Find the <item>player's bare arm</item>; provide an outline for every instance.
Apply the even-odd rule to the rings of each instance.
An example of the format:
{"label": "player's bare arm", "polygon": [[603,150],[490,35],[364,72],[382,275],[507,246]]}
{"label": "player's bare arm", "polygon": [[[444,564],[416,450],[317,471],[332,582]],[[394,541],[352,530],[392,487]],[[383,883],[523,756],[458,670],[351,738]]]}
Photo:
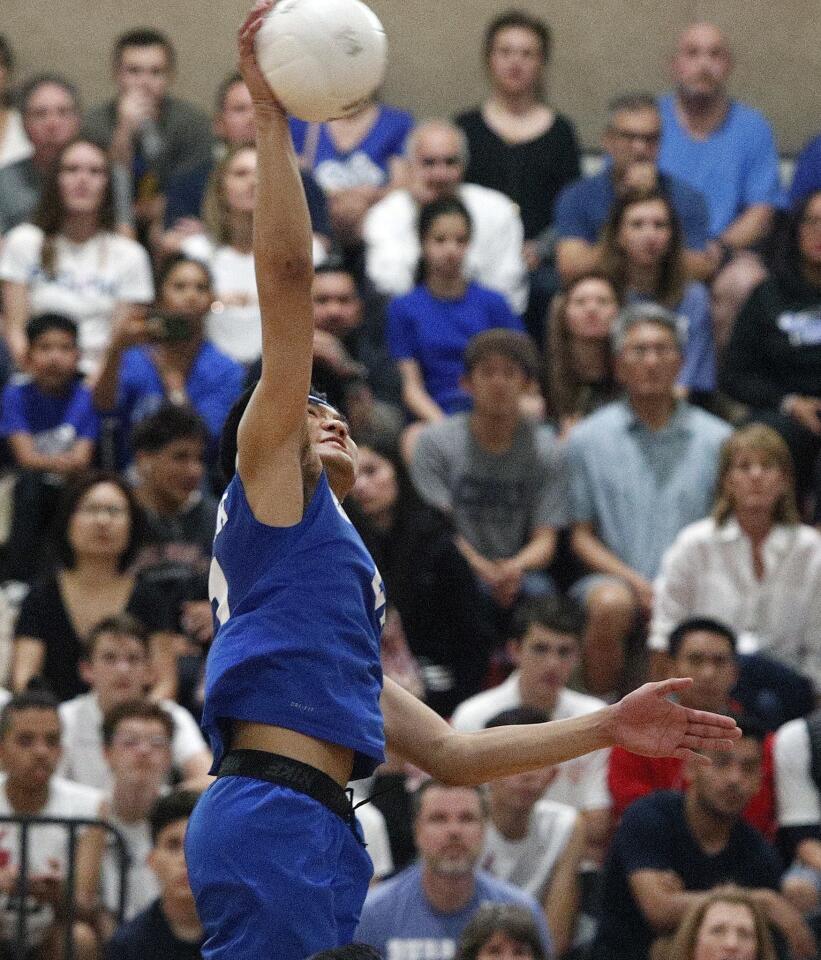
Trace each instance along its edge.
{"label": "player's bare arm", "polygon": [[386,677],[381,701],[388,748],[446,784],[473,785],[548,765],[556,764],[602,748],[618,745],[637,753],[650,756],[699,756],[703,762],[709,762],[694,751],[729,748],[741,734],[732,718],[689,709],[668,700],[667,696],[690,685],[688,678],[646,684],[616,704],[581,717],[535,725],[505,726],[472,733],[458,733],[429,708]]}
{"label": "player's bare arm", "polygon": [[275,0],[263,0],[254,7],[239,30],[239,68],[253,99],[256,119],[258,167],[264,172],[257,184],[253,247],[262,324],[262,376],[240,424],[238,435],[238,463],[247,498],[258,520],[280,527],[298,522],[303,514],[303,486],[300,460],[312,363],[313,327],[311,288],[313,274],[310,220],[286,116],[258,67],[253,40]]}

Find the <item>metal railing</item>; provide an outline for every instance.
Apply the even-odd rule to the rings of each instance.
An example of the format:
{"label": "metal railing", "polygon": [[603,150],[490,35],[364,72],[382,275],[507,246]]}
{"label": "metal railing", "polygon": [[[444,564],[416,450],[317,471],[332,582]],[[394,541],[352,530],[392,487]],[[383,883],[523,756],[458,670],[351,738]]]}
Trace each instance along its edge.
{"label": "metal railing", "polygon": [[22,960],[30,950],[27,944],[27,928],[26,891],[29,872],[29,853],[28,844],[29,834],[32,829],[45,826],[55,826],[64,828],[68,836],[68,858],[65,882],[65,907],[61,921],[65,924],[66,932],[62,960],[74,960],[73,928],[76,911],[76,851],[78,832],[89,827],[103,829],[113,839],[119,866],[119,894],[116,914],[118,923],[124,919],[128,886],[128,870],[131,858],[125,841],[119,831],[107,821],[99,819],[67,818],[40,816],[0,815],[0,824],[14,825],[19,828],[17,843],[19,872],[17,883],[20,894],[17,898],[17,911],[14,939],[7,944],[13,958]]}

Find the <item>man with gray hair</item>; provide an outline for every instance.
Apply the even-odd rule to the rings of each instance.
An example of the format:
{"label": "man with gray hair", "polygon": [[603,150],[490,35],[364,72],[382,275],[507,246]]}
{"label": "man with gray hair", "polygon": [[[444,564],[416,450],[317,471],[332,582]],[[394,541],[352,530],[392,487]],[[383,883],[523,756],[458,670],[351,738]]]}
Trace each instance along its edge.
{"label": "man with gray hair", "polygon": [[564,283],[597,266],[600,250],[598,244],[601,231],[617,196],[628,191],[661,189],[668,197],[681,223],[686,250],[685,263],[689,275],[696,279],[706,279],[718,265],[720,253],[717,247],[708,246],[708,209],[704,197],[680,178],[660,173],[656,162],[661,134],[661,119],[655,99],[651,94],[639,92],[624,94],[612,100],[608,107],[608,122],[602,138],[602,145],[607,157],[604,169],[595,175],[578,180],[564,188],[557,199],[554,223],[557,234],[556,260],[559,271]]}
{"label": "man with gray hair", "polygon": [[521,315],[527,302],[526,270],[523,258],[523,226],[517,207],[508,197],[497,191],[463,181],[468,155],[465,135],[458,127],[445,120],[430,120],[417,126],[407,143],[409,182],[408,188],[393,190],[370,209],[363,224],[363,235],[366,246],[366,273],[378,290],[384,294],[396,296],[410,291],[421,251],[416,226],[419,209],[427,203],[449,196],[458,196],[468,209],[472,222],[472,236],[465,263],[469,278],[505,296],[513,310]]}
{"label": "man with gray hair", "polygon": [[725,422],[677,398],[675,384],[682,362],[682,334],[677,316],[655,304],[640,304],[622,310],[611,332],[616,374],[627,395],[586,418],[571,431],[567,446],[572,550],[590,572],[571,588],[571,595],[587,607],[587,625],[583,646],[587,684],[591,692],[604,695],[620,685],[624,663],[624,641],[639,617],[646,618],[652,609],[652,581],[658,571],[663,554],[681,529],[707,515],[712,504],[719,448],[732,429]]}

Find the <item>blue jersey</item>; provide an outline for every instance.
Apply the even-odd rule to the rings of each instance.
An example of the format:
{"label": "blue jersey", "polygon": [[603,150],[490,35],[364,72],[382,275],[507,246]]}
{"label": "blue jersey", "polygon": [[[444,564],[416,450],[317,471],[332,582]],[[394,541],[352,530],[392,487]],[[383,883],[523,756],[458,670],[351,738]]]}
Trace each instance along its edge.
{"label": "blue jersey", "polygon": [[323,472],[301,522],[289,527],[275,527],[259,522],[253,515],[237,473],[220,501],[209,589],[218,629],[207,660],[202,724],[212,747],[215,772],[226,749],[227,721],[234,719],[280,726],[352,749],[355,753],[353,779],[365,777],[384,759],[384,732],[379,700],[381,691],[380,632],[385,610],[385,596],[381,578],[361,539],[334,496]]}

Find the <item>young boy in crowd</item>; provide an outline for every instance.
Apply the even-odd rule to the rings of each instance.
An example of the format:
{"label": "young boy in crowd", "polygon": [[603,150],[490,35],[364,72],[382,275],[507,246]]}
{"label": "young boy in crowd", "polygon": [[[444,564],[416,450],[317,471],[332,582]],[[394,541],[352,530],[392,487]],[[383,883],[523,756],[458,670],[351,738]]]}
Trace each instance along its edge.
{"label": "young boy in crowd", "polygon": [[0,418],[0,435],[6,439],[10,456],[20,471],[14,494],[14,518],[7,549],[9,567],[6,575],[18,579],[29,579],[35,572],[43,534],[53,514],[61,486],[66,478],[87,468],[91,462],[99,433],[99,420],[92,403],[91,394],[78,375],[79,356],[77,326],[73,320],[61,314],[48,313],[35,316],[27,326],[27,377],[14,379],[3,391]]}
{"label": "young boy in crowd", "polygon": [[151,811],[150,822],[152,848],[148,860],[156,875],[160,891],[159,896],[148,908],[118,930],[107,945],[105,960],[200,960],[204,935],[197,915],[188,877],[183,846],[183,841],[189,818],[199,796],[194,791],[176,791],[159,798]]}
{"label": "young boy in crowd", "polygon": [[[81,675],[92,690],[60,704],[64,747],[61,774],[70,779],[106,790],[111,788],[111,773],[106,763],[102,732],[103,718],[109,711],[125,702],[143,698],[150,687],[152,675],[148,637],[141,624],[127,613],[103,620],[91,630],[87,642],[87,659],[80,665]],[[172,700],[160,700],[160,706],[169,713],[173,722],[171,753],[174,768],[187,785],[204,787],[208,781],[207,774],[211,764],[211,754],[192,716],[181,706]]]}
{"label": "young boy in crowd", "polygon": [[[168,778],[172,768],[171,745],[174,727],[170,714],[159,705],[145,700],[135,700],[122,703],[106,713],[103,723],[104,752],[113,780],[108,802],[108,820],[120,833],[125,841],[129,858],[124,920],[129,920],[152,903],[160,893],[157,879],[149,863],[152,846],[149,819],[149,815],[155,803],[167,790]],[[104,921],[111,932],[120,894],[119,864],[114,849],[110,846],[103,861],[102,876],[103,904],[106,912]]]}

